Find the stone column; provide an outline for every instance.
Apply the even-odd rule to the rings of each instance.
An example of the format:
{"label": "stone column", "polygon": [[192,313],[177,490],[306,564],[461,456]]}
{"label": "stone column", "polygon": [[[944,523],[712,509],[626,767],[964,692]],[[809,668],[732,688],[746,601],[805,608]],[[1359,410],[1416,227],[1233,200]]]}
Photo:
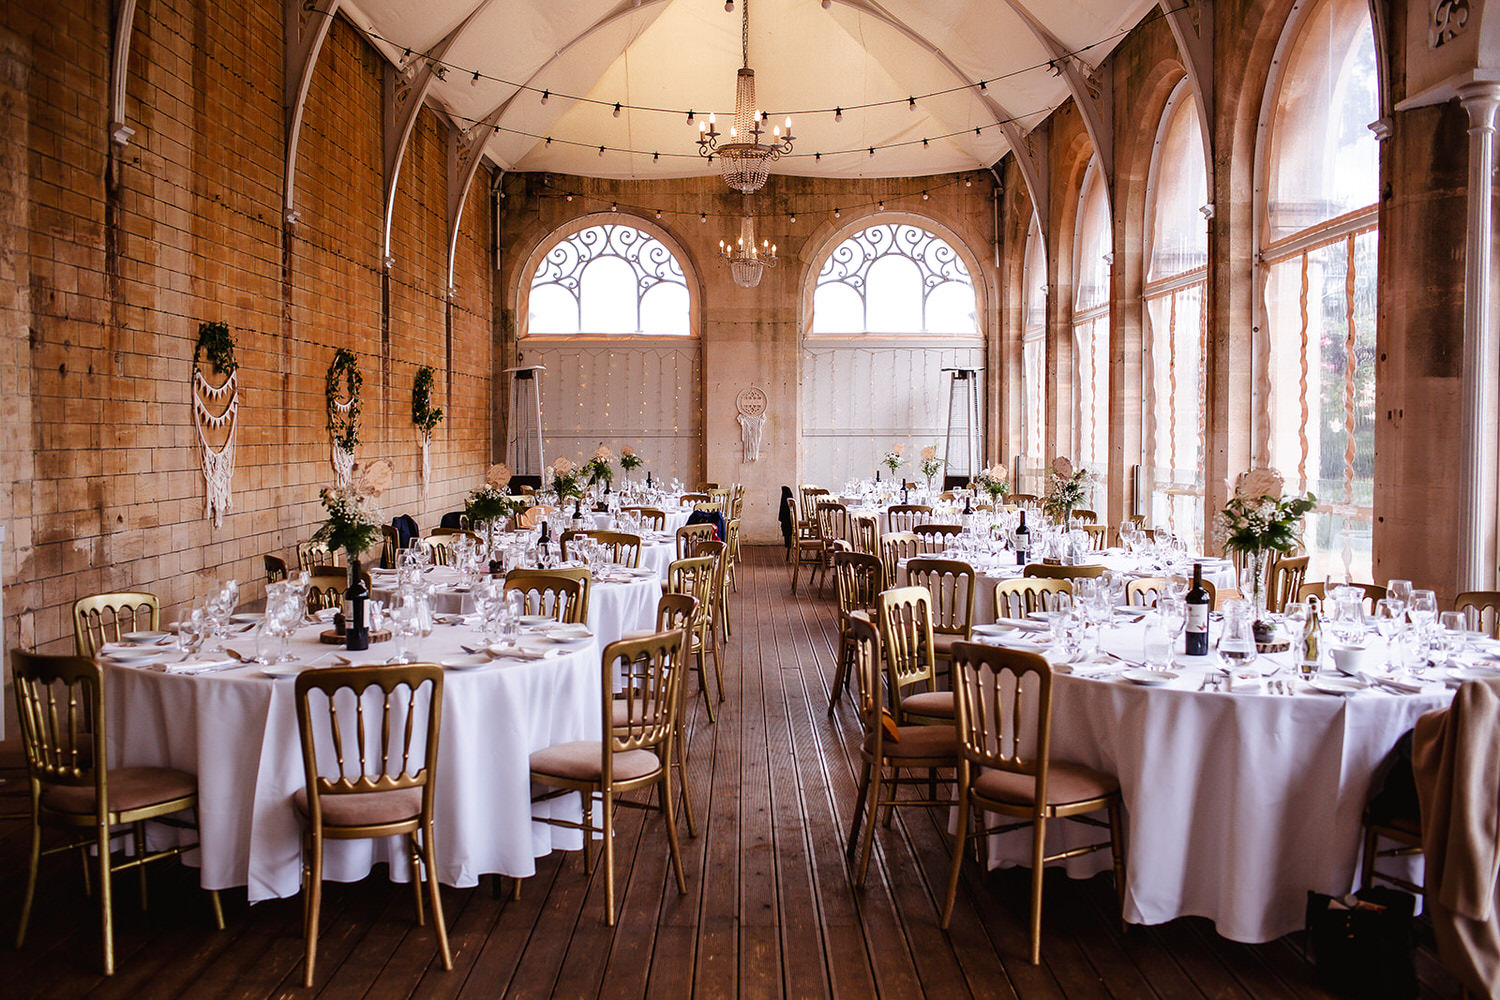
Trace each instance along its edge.
{"label": "stone column", "polygon": [[1500,376],[1500,339],[1495,328],[1491,278],[1494,254],[1492,213],[1493,200],[1494,144],[1497,113],[1500,109],[1500,83],[1472,83],[1459,88],[1458,95],[1470,121],[1467,240],[1465,258],[1462,397],[1463,409],[1460,487],[1459,587],[1463,590],[1494,590],[1496,579],[1497,481],[1500,465],[1497,461],[1497,380]]}

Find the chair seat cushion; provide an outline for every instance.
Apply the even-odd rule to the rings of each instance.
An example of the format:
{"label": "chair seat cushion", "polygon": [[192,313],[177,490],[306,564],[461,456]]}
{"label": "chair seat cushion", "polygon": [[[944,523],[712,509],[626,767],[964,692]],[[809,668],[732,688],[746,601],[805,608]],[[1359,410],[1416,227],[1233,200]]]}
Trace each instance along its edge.
{"label": "chair seat cushion", "polygon": [[[196,775],[171,768],[151,767],[117,767],[109,769],[107,777],[108,808],[113,812],[125,812],[195,795],[197,790]],[[57,812],[88,815],[96,811],[94,786],[49,785],[43,790],[41,802],[44,807]]]}
{"label": "chair seat cushion", "polygon": [[[889,758],[956,758],[957,752],[956,732],[952,727],[942,726],[911,725],[898,727],[899,743],[887,738],[883,743],[883,754]],[[873,752],[874,738],[872,733],[866,737],[864,745],[866,752]]]}
{"label": "chair seat cushion", "polygon": [[[530,758],[530,770],[538,779],[553,776],[573,781],[598,781],[601,777],[601,745],[599,741],[575,741],[551,746],[532,754]],[[616,780],[632,780],[650,775],[661,767],[656,753],[643,748],[614,754],[613,773]]]}
{"label": "chair seat cushion", "polygon": [[[395,823],[413,819],[421,814],[422,790],[419,786],[367,792],[336,794],[323,794],[320,799],[324,826],[362,826]],[[309,812],[307,790],[303,788],[296,791],[293,797],[294,804],[300,815],[306,816]]]}
{"label": "chair seat cushion", "polygon": [[[1107,796],[1119,792],[1119,784],[1115,777],[1077,763],[1055,760],[1050,763],[1047,786],[1046,805],[1058,806]],[[985,798],[1013,804],[1033,804],[1035,800],[1035,783],[1031,776],[994,769],[987,769],[980,774],[973,784],[974,791]]]}
{"label": "chair seat cushion", "polygon": [[967,637],[963,635],[947,633],[933,633],[933,652],[936,657],[947,659],[951,654],[954,643],[961,641],[968,641]]}
{"label": "chair seat cushion", "polygon": [[902,713],[951,719],[955,717],[956,712],[953,692],[923,692],[909,695],[901,699]]}

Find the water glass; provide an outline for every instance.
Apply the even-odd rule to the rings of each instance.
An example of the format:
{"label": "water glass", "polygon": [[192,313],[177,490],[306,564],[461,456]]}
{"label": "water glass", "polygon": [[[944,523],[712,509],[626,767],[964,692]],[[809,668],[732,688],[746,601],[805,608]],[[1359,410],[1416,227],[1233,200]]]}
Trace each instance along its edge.
{"label": "water glass", "polygon": [[1463,652],[1468,640],[1467,616],[1464,612],[1450,611],[1441,613],[1439,617],[1440,635],[1444,642],[1447,658],[1451,658]]}
{"label": "water glass", "polygon": [[1148,622],[1143,634],[1143,658],[1147,669],[1154,671],[1167,671],[1172,664],[1173,639],[1163,619],[1158,619],[1155,623]]}
{"label": "water glass", "polygon": [[1413,594],[1413,588],[1410,580],[1398,579],[1390,579],[1387,585],[1387,599],[1394,601],[1403,613],[1409,605]]}
{"label": "water glass", "polygon": [[1409,616],[1414,624],[1424,633],[1428,631],[1437,618],[1437,604],[1435,592],[1427,589],[1412,590],[1408,612]]}
{"label": "water glass", "polygon": [[1162,625],[1172,642],[1174,649],[1176,642],[1184,632],[1188,614],[1186,602],[1182,598],[1169,595],[1161,598],[1158,603],[1158,612]]}

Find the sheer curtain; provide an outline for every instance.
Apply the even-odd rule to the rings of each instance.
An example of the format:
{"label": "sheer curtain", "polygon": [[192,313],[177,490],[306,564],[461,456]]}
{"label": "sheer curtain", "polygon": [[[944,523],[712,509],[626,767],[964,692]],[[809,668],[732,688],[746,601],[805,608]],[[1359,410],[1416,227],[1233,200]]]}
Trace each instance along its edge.
{"label": "sheer curtain", "polygon": [[1033,214],[1024,249],[1023,279],[1022,396],[1023,449],[1021,482],[1015,485],[1016,491],[1039,495],[1044,488],[1044,467],[1048,457],[1044,453],[1045,418],[1046,330],[1046,268],[1045,249],[1037,220]]}
{"label": "sheer curtain", "polygon": [[1095,495],[1104,496],[1109,443],[1109,390],[1110,276],[1111,231],[1109,213],[1102,178],[1096,166],[1091,164],[1084,179],[1080,195],[1075,248],[1075,294],[1073,316],[1076,410],[1074,462],[1096,474]]}

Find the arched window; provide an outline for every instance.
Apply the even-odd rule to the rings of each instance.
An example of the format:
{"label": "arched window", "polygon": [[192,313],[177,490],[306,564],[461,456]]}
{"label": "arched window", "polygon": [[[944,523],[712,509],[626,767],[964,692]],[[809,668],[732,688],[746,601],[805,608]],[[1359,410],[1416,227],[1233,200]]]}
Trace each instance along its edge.
{"label": "arched window", "polygon": [[1108,391],[1109,381],[1110,276],[1111,230],[1103,179],[1095,164],[1089,165],[1080,193],[1075,246],[1075,296],[1073,310],[1076,410],[1074,461],[1092,471],[1102,482],[1107,466],[1109,423]]}
{"label": "arched window", "polygon": [[688,280],[681,262],[660,238],[634,226],[613,221],[584,228],[561,238],[543,254],[531,278],[524,327],[517,331],[521,365],[544,365],[540,383],[544,456],[548,463],[560,456],[587,461],[602,442],[617,454],[623,446],[632,447],[658,481],[678,478],[692,483],[701,478],[701,352],[693,331]]}
{"label": "arched window", "polygon": [[1258,185],[1262,209],[1259,244],[1268,362],[1258,403],[1261,428],[1256,440],[1257,457],[1281,471],[1290,489],[1314,491],[1319,507],[1308,519],[1304,541],[1313,557],[1310,578],[1349,572],[1357,579],[1370,579],[1373,491],[1378,145],[1367,126],[1379,117],[1373,28],[1366,0],[1317,0],[1289,25],[1281,44],[1281,68],[1263,112],[1262,171]]}
{"label": "arched window", "polygon": [[[984,369],[976,290],[961,254],[942,236],[911,223],[880,223],[855,232],[834,246],[818,270],[804,352],[802,382],[803,465],[815,479],[830,487],[875,474],[879,456],[898,441],[907,443],[910,456],[927,445],[936,445],[947,462],[946,474],[969,475],[971,457],[955,444],[954,454],[945,452],[950,396],[955,384],[946,369]],[[908,478],[921,478],[910,464],[901,472]],[[983,427],[975,427],[973,441],[982,442]],[[982,378],[969,384],[982,387]]]}
{"label": "arched window", "polygon": [[1043,487],[1042,470],[1047,460],[1044,450],[1045,418],[1046,296],[1047,291],[1045,246],[1037,219],[1033,213],[1025,244],[1022,283],[1022,417],[1025,485],[1017,484],[1016,491],[1038,493]]}
{"label": "arched window", "polygon": [[1173,92],[1165,108],[1155,144],[1147,192],[1147,267],[1144,297],[1148,321],[1146,378],[1145,437],[1151,494],[1150,524],[1167,526],[1202,550],[1203,496],[1206,323],[1204,307],[1207,269],[1207,224],[1201,210],[1208,199],[1200,117],[1186,79]]}
{"label": "arched window", "polygon": [[526,335],[690,335],[689,298],[683,268],[667,246],[649,234],[626,224],[588,226],[557,243],[544,257],[532,278]]}

